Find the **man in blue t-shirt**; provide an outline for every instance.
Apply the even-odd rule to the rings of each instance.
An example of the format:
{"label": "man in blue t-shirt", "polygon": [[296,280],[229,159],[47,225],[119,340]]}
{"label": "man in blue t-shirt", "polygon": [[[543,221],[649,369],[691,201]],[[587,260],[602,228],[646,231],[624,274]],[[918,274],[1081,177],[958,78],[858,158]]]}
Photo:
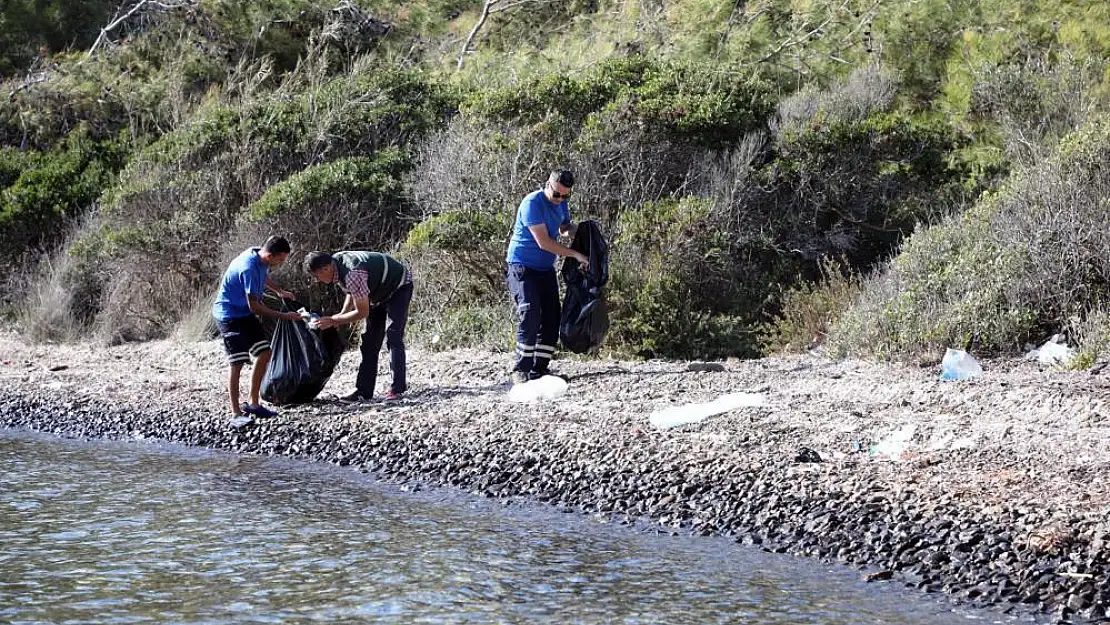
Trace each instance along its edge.
{"label": "man in blue t-shirt", "polygon": [[[223,276],[213,308],[213,315],[222,336],[230,367],[228,389],[233,415],[233,423],[240,425],[240,419],[247,415],[262,417],[274,417],[277,413],[259,404],[260,387],[271,358],[270,340],[256,315],[289,320],[300,320],[300,315],[295,312],[282,313],[269,308],[261,302],[265,290],[269,289],[283,298],[292,299],[294,295],[277,287],[268,278],[268,270],[280,268],[292,250],[287,240],[277,236],[270,236],[261,248],[249,248],[233,260]],[[240,376],[243,366],[250,363],[252,356],[255,360],[249,392],[250,401],[240,404]]]}
{"label": "man in blue t-shirt", "polygon": [[553,171],[543,189],[531,193],[524,198],[518,209],[506,257],[508,286],[516,304],[519,320],[515,364],[512,375],[514,384],[547,375],[550,360],[554,355],[560,319],[560,305],[555,263],[557,256],[569,256],[578,260],[584,267],[589,264],[586,256],[559,243],[556,237],[570,234],[574,231],[567,202],[574,184],[574,174],[566,169]]}

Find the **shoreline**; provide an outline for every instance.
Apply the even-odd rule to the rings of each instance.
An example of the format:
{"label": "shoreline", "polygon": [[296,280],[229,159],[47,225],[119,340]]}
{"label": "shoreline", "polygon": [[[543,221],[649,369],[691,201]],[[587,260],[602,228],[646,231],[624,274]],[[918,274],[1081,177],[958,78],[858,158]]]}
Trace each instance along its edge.
{"label": "shoreline", "polygon": [[[1110,377],[1044,370],[1022,361],[984,361],[985,376],[970,382],[944,383],[935,369],[793,356],[724,363],[724,371],[691,371],[687,363],[559,360],[552,366],[572,379],[567,395],[542,406],[506,402],[508,356],[471,351],[436,353],[410,350],[410,392],[401,403],[350,406],[331,401],[282,409],[282,415],[235,432],[222,405],[226,371],[219,342],[178,343],[171,340],[109,347],[25,345],[14,334],[0,335],[0,426],[81,438],[156,439],[235,452],[287,456],[347,466],[390,480],[454,488],[502,500],[524,499],[624,523],[650,520],[670,532],[723,536],[772,551],[867,567],[869,580],[891,580],[979,607],[990,606],[1005,612],[1042,612],[1070,622],[1103,622],[1110,614]],[[650,412],[678,404],[709,401],[733,392],[761,393],[766,405],[740,408],[693,425],[660,431],[648,423]],[[866,453],[876,442],[913,425],[907,451],[897,460]],[[349,351],[324,392],[342,394],[353,379],[358,353]],[[822,462],[800,462],[802,447],[816,451]]]}

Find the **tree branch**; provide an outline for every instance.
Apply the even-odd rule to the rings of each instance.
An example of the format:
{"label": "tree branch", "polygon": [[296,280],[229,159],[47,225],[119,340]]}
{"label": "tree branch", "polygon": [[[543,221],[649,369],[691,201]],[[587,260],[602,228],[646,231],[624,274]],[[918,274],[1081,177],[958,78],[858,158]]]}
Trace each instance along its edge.
{"label": "tree branch", "polygon": [[109,41],[109,34],[144,9],[151,8],[167,11],[195,5],[197,0],[139,0],[127,12],[122,14],[126,2],[120,5],[112,21],[101,29],[98,37],[88,52],[85,58],[90,58],[104,45]]}
{"label": "tree branch", "polygon": [[788,38],[773,50],[762,57],[757,63],[761,63],[769,61],[780,53],[789,48],[804,44],[809,41],[824,30],[836,17],[838,13],[847,9],[849,2],[845,1],[836,9],[832,10],[827,18],[818,25],[807,32],[793,38]]}
{"label": "tree branch", "polygon": [[18,85],[9,91],[9,101],[14,101],[17,95],[24,90],[46,81],[49,77],[49,73],[44,71],[31,75],[29,75]]}
{"label": "tree branch", "polygon": [[465,41],[459,56],[457,66],[457,70],[461,70],[463,66],[466,55],[468,54],[473,41],[489,17],[491,10],[500,0],[485,0],[481,14]]}
{"label": "tree branch", "polygon": [[487,21],[491,14],[503,12],[528,4],[551,2],[553,0],[486,0],[484,4],[479,18],[465,40],[458,59],[457,70],[461,70],[463,66],[466,56],[471,53],[471,48],[477,36]]}

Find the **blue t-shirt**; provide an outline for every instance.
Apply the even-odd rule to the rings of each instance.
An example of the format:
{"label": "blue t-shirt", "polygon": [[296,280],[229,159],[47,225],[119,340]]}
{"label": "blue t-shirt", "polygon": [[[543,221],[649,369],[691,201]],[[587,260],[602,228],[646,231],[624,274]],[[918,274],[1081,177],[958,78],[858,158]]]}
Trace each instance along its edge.
{"label": "blue t-shirt", "polygon": [[557,205],[549,201],[542,190],[528,194],[522,201],[518,209],[511,239],[508,248],[506,260],[510,264],[521,264],[528,268],[540,270],[554,270],[556,255],[541,249],[529,228],[534,225],[544,224],[550,237],[557,240],[560,225],[569,224],[571,219],[568,206],[565,201]]}
{"label": "blue t-shirt", "polygon": [[254,315],[249,307],[247,296],[252,294],[260,299],[263,295],[269,268],[258,255],[260,248],[252,248],[243,252],[230,264],[223,277],[217,297],[213,305],[213,316],[220,322]]}

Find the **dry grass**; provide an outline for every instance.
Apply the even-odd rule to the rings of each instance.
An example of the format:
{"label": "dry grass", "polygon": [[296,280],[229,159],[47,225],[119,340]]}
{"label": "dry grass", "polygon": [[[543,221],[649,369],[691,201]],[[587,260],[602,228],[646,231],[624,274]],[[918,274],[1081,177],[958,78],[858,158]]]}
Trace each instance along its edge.
{"label": "dry grass", "polygon": [[801,353],[823,345],[827,339],[830,326],[859,298],[862,288],[862,282],[859,276],[852,274],[839,262],[827,261],[822,264],[823,279],[815,283],[804,283],[787,291],[782,298],[781,311],[770,323],[764,325],[761,330],[761,344],[765,353]]}

